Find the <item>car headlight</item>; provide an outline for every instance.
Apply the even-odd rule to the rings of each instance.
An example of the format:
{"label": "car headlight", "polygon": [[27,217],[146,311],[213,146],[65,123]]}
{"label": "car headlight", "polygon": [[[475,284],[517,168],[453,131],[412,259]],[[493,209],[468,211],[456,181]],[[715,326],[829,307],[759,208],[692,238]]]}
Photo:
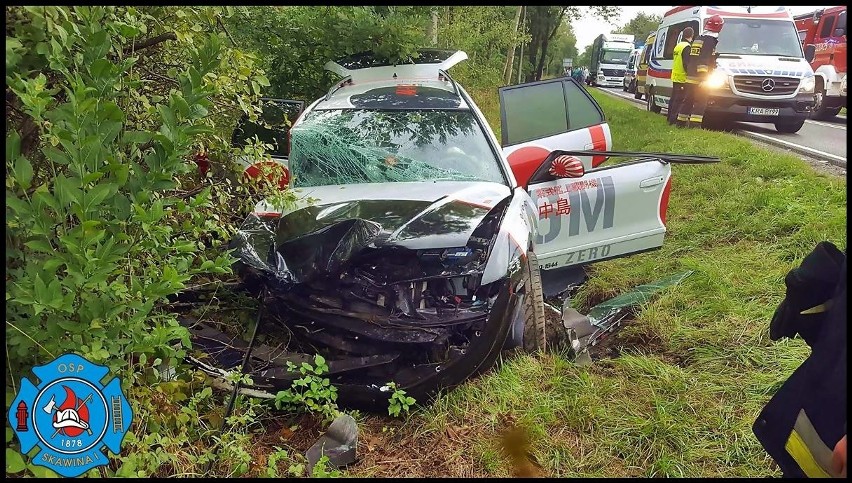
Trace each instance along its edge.
{"label": "car headlight", "polygon": [[716,89],[728,86],[728,74],[725,72],[720,70],[716,70],[711,73],[709,77],[704,81],[703,85],[708,88],[712,89]]}
{"label": "car headlight", "polygon": [[814,91],[815,83],[815,77],[807,77],[801,80],[800,87],[800,91],[806,93],[810,93]]}

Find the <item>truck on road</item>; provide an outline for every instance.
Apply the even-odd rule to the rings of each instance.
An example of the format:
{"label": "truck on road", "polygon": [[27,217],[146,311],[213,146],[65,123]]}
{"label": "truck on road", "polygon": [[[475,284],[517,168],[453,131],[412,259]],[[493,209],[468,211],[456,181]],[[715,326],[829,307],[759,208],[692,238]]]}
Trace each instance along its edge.
{"label": "truck on road", "polygon": [[830,119],[836,116],[846,104],[847,84],[846,6],[837,6],[818,10],[794,17],[800,40],[805,48],[810,45],[814,46],[815,55],[810,64],[815,73],[815,104],[812,117],[819,119]]}
{"label": "truck on road", "polygon": [[634,36],[630,34],[601,34],[594,40],[590,57],[590,75],[586,82],[593,86],[622,87],[626,67],[629,58],[634,49]]}

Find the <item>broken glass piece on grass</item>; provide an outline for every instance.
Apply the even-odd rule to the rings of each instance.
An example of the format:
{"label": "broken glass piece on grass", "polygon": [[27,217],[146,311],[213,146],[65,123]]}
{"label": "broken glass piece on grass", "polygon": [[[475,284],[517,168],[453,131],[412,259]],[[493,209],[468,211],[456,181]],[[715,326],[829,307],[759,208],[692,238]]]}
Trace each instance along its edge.
{"label": "broken glass piece on grass", "polygon": [[[578,355],[578,360],[603,335],[614,330],[626,316],[629,308],[648,302],[652,295],[666,288],[678,284],[694,272],[690,270],[673,275],[651,283],[639,285],[630,291],[607,300],[591,308],[588,315],[584,315],[567,305],[563,306],[562,318],[564,327],[573,333],[579,341],[580,349],[573,352]],[[588,362],[587,358],[583,356],[583,361]]]}
{"label": "broken glass piece on grass", "polygon": [[357,424],[353,417],[342,413],[331,423],[328,429],[306,453],[306,457],[308,461],[308,475],[312,474],[314,466],[323,455],[327,456],[329,464],[337,468],[351,464],[356,460],[356,454],[358,434]]}

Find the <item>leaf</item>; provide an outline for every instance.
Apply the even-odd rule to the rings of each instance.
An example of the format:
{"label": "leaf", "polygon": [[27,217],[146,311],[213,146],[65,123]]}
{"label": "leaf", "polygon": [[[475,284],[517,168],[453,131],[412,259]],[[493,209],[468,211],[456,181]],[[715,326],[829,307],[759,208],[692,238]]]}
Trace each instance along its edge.
{"label": "leaf", "polygon": [[[7,164],[11,164],[13,160],[17,158],[20,154],[20,147],[21,141],[20,137],[17,132],[13,130],[6,138],[6,160]],[[7,47],[8,45],[9,39],[7,36]]]}
{"label": "leaf", "polygon": [[14,169],[15,178],[23,189],[25,190],[30,188],[33,175],[33,169],[29,160],[23,156],[19,156],[15,162]]}
{"label": "leaf", "polygon": [[20,453],[12,449],[7,448],[5,453],[6,461],[6,471],[7,475],[21,472],[27,467]]}
{"label": "leaf", "polygon": [[35,477],[40,478],[58,478],[59,475],[47,467],[32,464],[28,465],[28,469],[32,472]]}
{"label": "leaf", "polygon": [[38,252],[42,252],[50,254],[54,254],[55,250],[46,239],[38,239],[25,242],[24,245],[33,250]]}
{"label": "leaf", "polygon": [[42,148],[42,152],[45,156],[49,160],[56,164],[63,165],[67,165],[69,162],[68,154],[53,147],[47,146]]}
{"label": "leaf", "polygon": [[122,142],[129,144],[143,144],[148,142],[152,139],[152,135],[150,132],[142,131],[127,131],[123,133]]}
{"label": "leaf", "polygon": [[254,79],[259,85],[264,87],[268,87],[271,85],[267,77],[261,74],[257,74]]}

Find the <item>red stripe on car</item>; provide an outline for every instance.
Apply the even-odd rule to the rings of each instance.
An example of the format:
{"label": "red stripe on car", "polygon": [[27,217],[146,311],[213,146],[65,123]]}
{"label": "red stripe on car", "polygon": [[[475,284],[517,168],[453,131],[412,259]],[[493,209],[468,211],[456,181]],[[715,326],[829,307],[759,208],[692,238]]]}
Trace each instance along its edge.
{"label": "red stripe on car", "polygon": [[[593,150],[602,151],[607,150],[606,138],[604,130],[601,125],[596,125],[588,128],[591,135]],[[596,167],[606,160],[606,156],[592,156],[592,168]]]}
{"label": "red stripe on car", "polygon": [[665,186],[662,192],[660,200],[659,209],[660,219],[665,227],[666,221],[666,217],[670,194],[671,188],[671,176],[667,181]]}

